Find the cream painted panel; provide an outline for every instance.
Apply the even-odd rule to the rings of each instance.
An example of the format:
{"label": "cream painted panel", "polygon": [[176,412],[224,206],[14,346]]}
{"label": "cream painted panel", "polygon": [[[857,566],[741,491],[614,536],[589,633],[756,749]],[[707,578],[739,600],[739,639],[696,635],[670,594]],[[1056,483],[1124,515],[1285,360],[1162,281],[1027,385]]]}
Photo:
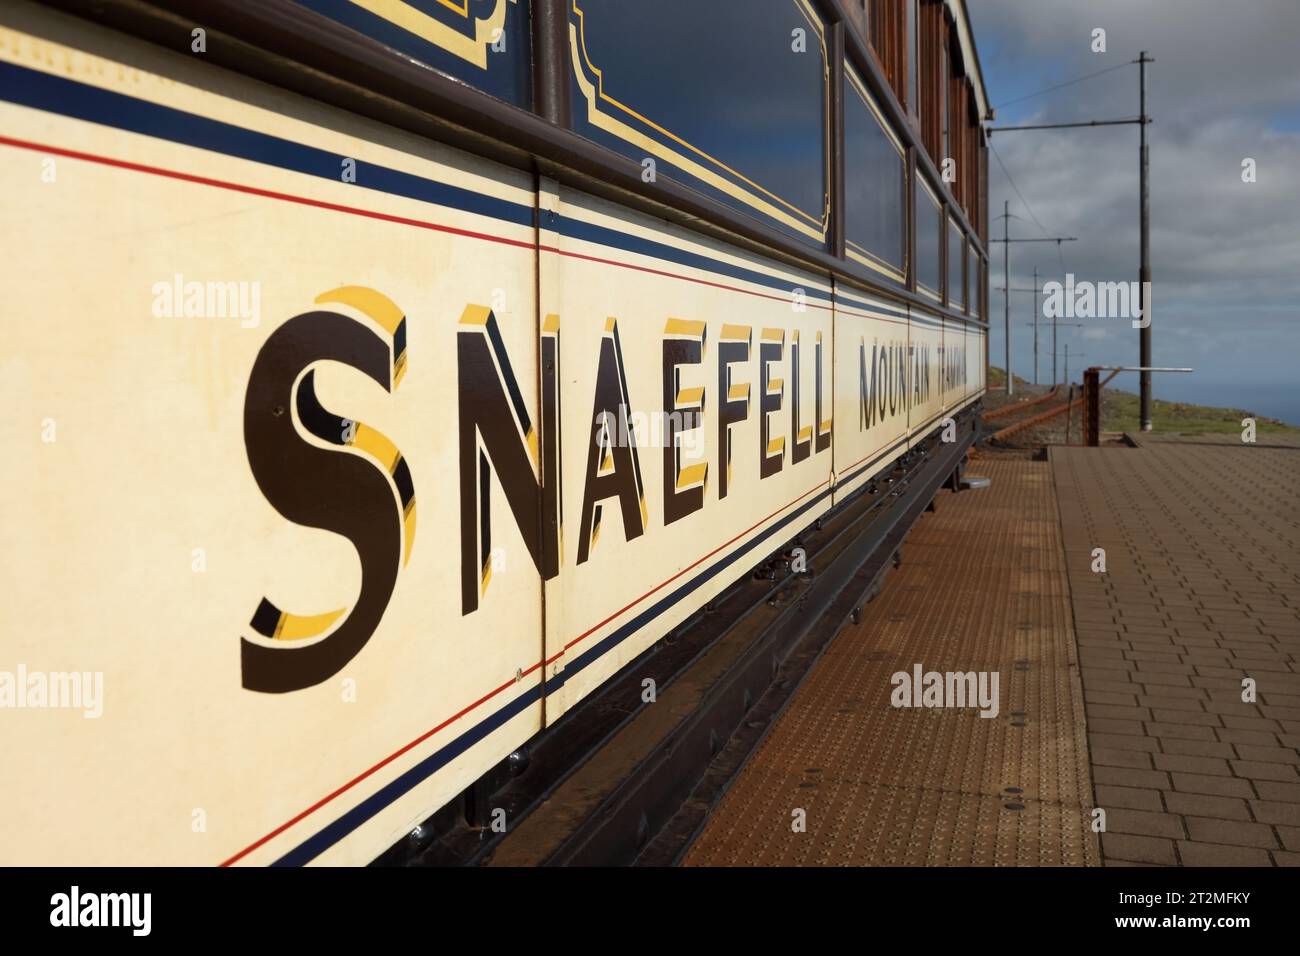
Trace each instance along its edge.
{"label": "cream painted panel", "polygon": [[907,443],[911,344],[905,307],[869,294],[839,289],[836,297],[836,371],[835,382],[837,431],[836,466],[836,502],[851,494],[905,451]]}
{"label": "cream painted panel", "polygon": [[[493,602],[462,616],[458,561],[457,335],[467,305],[491,306],[525,396],[536,395],[536,310],[530,178],[51,13],[15,4],[0,19],[0,61],[32,71],[0,93],[4,185],[0,257],[8,275],[0,371],[5,494],[0,497],[0,573],[10,597],[0,607],[0,733],[5,759],[0,864],[216,864],[224,861],[365,863],[540,727],[540,583],[528,560],[512,560],[495,573]],[[296,315],[323,309],[391,360],[395,336],[382,309],[315,300],[345,285],[371,288],[406,317],[405,375],[394,385],[332,360],[314,366],[322,405],[387,437],[409,465],[417,505],[410,553],[370,639],[331,675],[302,689],[270,694],[242,687],[241,641],[288,647],[251,631],[261,598],[300,616],[355,608],[363,581],[358,552],[343,535],[290,522],[270,504],[251,471],[245,436],[245,398],[254,364],[272,336]],[[358,161],[355,184],[12,103],[49,83],[65,84],[57,109],[74,107],[99,90],[132,98],[99,113],[131,125],[129,108],[160,104],[196,118],[167,128],[197,137],[209,119]],[[20,671],[102,673],[102,714],[89,720],[80,709],[17,708],[13,681]],[[401,502],[384,444],[371,436],[375,456],[308,437],[287,389],[277,415],[292,415],[301,442],[362,462],[389,496],[355,498],[379,526],[400,520]],[[245,309],[204,301],[184,306],[188,283],[234,283]],[[348,500],[346,490],[313,473],[297,473],[303,499]],[[448,199],[434,202],[375,188],[383,169],[402,183]],[[522,210],[523,224],[468,210],[482,198]],[[341,347],[335,334],[310,323],[297,349]],[[494,536],[513,557],[527,553],[509,522],[501,521]],[[508,513],[499,488],[492,488],[495,514]],[[182,302],[165,302],[179,281]],[[282,150],[264,139],[268,160]]]}
{"label": "cream painted panel", "polygon": [[935,315],[913,308],[910,318],[913,360],[915,365],[913,401],[909,410],[909,425],[911,444],[915,444],[941,424],[951,406],[951,392],[945,389],[944,364],[947,341],[942,321]]}
{"label": "cream painted panel", "polygon": [[[563,409],[563,563],[559,576],[547,584],[548,722],[554,719],[829,508],[832,311],[827,287],[815,279],[704,241],[677,228],[566,189],[542,198],[542,312],[559,316]],[[665,344],[688,351],[668,389],[678,406],[702,406],[698,427],[688,429],[666,448]],[[600,411],[610,412],[634,455],[613,451],[607,465],[592,449]],[[601,365],[626,398],[628,430],[617,423],[616,405],[595,401]],[[719,429],[723,392],[731,394],[739,420],[729,426],[730,462]],[[769,443],[761,449],[759,396],[767,389],[774,410],[767,413]],[[670,487],[699,499],[683,501],[681,515],[673,515],[666,492]],[[823,421],[817,423],[817,345],[821,342]],[[666,485],[664,456],[669,455],[674,470]],[[601,497],[584,510],[588,488]],[[772,471],[763,478],[760,458],[768,457]],[[728,387],[720,389],[719,377],[729,368]],[[796,443],[808,453],[796,462]],[[798,374],[792,364],[797,340]],[[797,429],[794,396],[798,378]]]}

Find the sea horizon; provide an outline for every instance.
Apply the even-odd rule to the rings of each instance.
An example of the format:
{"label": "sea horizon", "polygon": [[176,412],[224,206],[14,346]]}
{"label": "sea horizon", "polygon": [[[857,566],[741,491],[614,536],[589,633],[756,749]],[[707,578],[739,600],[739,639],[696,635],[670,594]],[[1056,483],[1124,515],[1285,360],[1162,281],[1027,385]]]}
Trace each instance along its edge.
{"label": "sea horizon", "polygon": [[[1171,373],[1154,373],[1153,394],[1156,399],[1225,408],[1238,408],[1256,415],[1280,420],[1289,425],[1300,427],[1300,387],[1293,383],[1256,383],[1201,381],[1190,375]],[[1119,387],[1131,392],[1137,392],[1137,381],[1121,383]],[[1135,373],[1121,378],[1136,379]]]}

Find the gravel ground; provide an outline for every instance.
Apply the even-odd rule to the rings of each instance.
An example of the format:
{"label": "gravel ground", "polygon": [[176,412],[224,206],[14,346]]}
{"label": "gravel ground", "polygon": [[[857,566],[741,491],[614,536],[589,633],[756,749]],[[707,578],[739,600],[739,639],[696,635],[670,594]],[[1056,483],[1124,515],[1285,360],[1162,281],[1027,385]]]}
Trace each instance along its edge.
{"label": "gravel ground", "polygon": [[[1082,404],[1070,411],[1012,436],[995,446],[990,443],[980,447],[976,453],[979,457],[996,458],[1040,458],[1045,456],[1045,448],[1049,445],[1082,444]],[[985,411],[992,411],[1010,404],[1021,405],[1050,392],[1050,386],[1036,386],[1017,383],[1015,394],[1009,400],[1003,390],[989,391],[984,398]],[[1034,414],[1038,414],[1065,401],[1069,387],[1064,385],[1056,398],[1021,414],[1014,414],[988,422],[986,427],[994,431]],[[1119,435],[1103,435],[1111,443],[1121,440]],[[1081,395],[1081,385],[1073,387],[1075,399]]]}

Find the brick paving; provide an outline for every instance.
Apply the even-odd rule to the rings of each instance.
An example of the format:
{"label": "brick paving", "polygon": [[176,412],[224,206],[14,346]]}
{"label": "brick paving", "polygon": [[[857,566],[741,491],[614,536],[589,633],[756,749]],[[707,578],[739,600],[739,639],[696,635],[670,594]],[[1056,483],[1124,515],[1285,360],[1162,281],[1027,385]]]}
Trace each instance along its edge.
{"label": "brick paving", "polygon": [[[717,809],[686,859],[687,864],[1254,866],[1300,866],[1300,448],[1159,440],[1133,448],[1051,448],[1049,463],[987,458],[971,468],[994,478],[990,491],[940,497],[939,511],[918,524],[884,593],[830,647]],[[997,670],[1008,698],[997,721],[959,710],[899,710],[889,707],[889,675],[918,661],[937,670]],[[1097,806],[1107,811],[1100,843],[1088,824]],[[806,813],[806,832],[791,829],[792,809]],[[1095,548],[1105,549],[1105,573],[1092,571]],[[1243,699],[1244,679],[1254,680],[1254,699]]]}
{"label": "brick paving", "polygon": [[[906,541],[901,568],[890,575],[883,593],[832,643],[712,815],[684,861],[689,865],[1094,865],[1100,861],[1099,843],[1089,824],[1093,801],[1084,728],[1084,707],[1051,468],[1045,461],[980,461],[970,470],[992,477],[991,489],[938,496],[936,514],[926,514]],[[998,673],[1001,709],[995,719],[968,708],[892,708],[890,676],[920,663],[925,670]],[[793,826],[800,813],[807,828]]]}
{"label": "brick paving", "polygon": [[[1235,432],[1229,433],[1188,434],[1168,433],[1149,433],[1134,432],[1125,434],[1139,447],[1166,444],[1209,444],[1241,448],[1242,444],[1240,434]],[[1300,448],[1300,433],[1293,429],[1288,431],[1267,431],[1257,434],[1256,445],[1265,447],[1280,446],[1291,448]]]}
{"label": "brick paving", "polygon": [[[1300,866],[1300,472],[1300,449],[1150,441],[1135,449],[1052,448],[1051,453],[1073,605],[1096,803],[1108,812],[1101,854],[1106,865]],[[1105,549],[1106,573],[1092,571],[1095,548]],[[1243,680],[1255,681],[1255,699],[1243,699]]]}

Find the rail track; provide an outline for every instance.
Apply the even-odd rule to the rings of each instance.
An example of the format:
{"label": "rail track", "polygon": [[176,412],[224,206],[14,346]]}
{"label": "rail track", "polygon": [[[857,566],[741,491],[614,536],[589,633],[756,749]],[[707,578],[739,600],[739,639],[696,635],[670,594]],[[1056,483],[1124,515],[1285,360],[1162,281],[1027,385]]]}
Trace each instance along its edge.
{"label": "rail track", "polygon": [[1026,402],[1009,403],[983,413],[981,417],[986,423],[1023,412],[1030,409],[1035,408],[1054,399],[1060,390],[1060,385],[1055,385],[1044,395]]}
{"label": "rail track", "polygon": [[1077,398],[1069,397],[1053,404],[1061,395],[1062,386],[1056,385],[1043,395],[1030,401],[1006,405],[985,413],[981,417],[986,426],[992,422],[1001,423],[1010,418],[1014,419],[991,433],[987,440],[995,444],[1002,443],[1027,430],[1049,421],[1081,405],[1083,401],[1082,393]]}
{"label": "rail track", "polygon": [[974,414],[960,415],[957,441],[944,443],[934,434],[905,453],[856,496],[775,551],[749,574],[629,665],[602,691],[510,757],[374,862],[380,865],[650,865],[674,863],[685,853],[716,804],[830,640],[882,588],[885,575],[900,562],[902,541],[944,484],[958,488],[966,452],[977,435]]}

